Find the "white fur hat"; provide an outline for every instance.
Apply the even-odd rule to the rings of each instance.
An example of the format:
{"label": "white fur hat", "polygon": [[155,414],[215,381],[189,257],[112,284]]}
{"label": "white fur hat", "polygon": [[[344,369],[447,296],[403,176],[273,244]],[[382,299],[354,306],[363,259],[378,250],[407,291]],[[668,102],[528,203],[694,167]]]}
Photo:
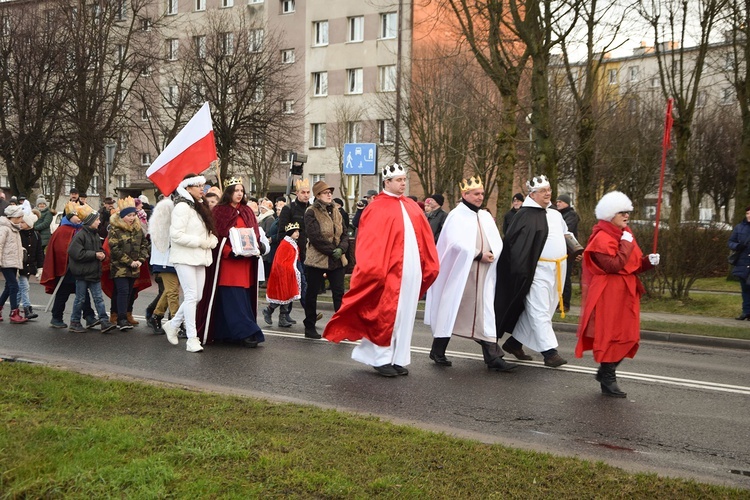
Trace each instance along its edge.
{"label": "white fur hat", "polygon": [[628,211],[628,212],[633,210],[633,206],[631,201],[624,193],[617,191],[613,191],[605,194],[599,201],[595,209],[596,219],[610,221],[616,216],[618,212]]}

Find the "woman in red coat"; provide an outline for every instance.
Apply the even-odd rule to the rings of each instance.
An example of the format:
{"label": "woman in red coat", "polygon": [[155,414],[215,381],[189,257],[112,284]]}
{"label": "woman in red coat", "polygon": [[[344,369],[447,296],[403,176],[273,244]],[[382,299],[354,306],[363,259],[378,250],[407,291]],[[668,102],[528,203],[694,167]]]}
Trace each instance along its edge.
{"label": "woman in red coat", "polygon": [[582,296],[582,311],[578,328],[578,341],[575,353],[579,359],[585,350],[592,350],[594,358],[600,365],[596,378],[604,395],[622,398],[627,394],[619,389],[616,379],[616,368],[625,357],[633,358],[639,347],[640,333],[640,297],[645,290],[636,274],[650,269],[659,263],[659,254],[644,256],[628,226],[630,213],[633,209],[631,200],[622,192],[614,191],[604,195],[596,206],[595,213],[599,222],[595,225],[583,255]]}

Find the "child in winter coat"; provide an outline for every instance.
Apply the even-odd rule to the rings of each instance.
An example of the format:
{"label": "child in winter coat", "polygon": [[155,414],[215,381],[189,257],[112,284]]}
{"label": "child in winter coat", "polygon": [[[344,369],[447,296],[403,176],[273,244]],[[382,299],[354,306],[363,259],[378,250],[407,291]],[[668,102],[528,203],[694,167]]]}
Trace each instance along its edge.
{"label": "child in winter coat", "polygon": [[38,314],[34,313],[30,302],[29,293],[29,276],[37,274],[37,269],[41,269],[44,259],[43,244],[39,233],[33,228],[38,219],[37,215],[33,213],[23,215],[23,220],[20,224],[20,235],[24,252],[23,268],[19,272],[19,276],[18,280],[19,286],[18,300],[19,304],[23,309],[25,318],[30,320],[38,317]]}
{"label": "child in winter coat", "polygon": [[280,243],[276,252],[268,281],[266,295],[269,305],[262,310],[264,321],[269,325],[273,325],[272,316],[275,309],[280,306],[279,327],[289,327],[293,324],[289,315],[292,302],[301,298],[301,263],[299,259],[299,251],[297,243],[299,236],[299,223],[294,222],[286,225],[285,231],[286,235]]}
{"label": "child in winter coat", "polygon": [[100,222],[98,213],[87,205],[83,205],[76,209],[77,216],[81,219],[83,227],[79,232],[75,234],[70,244],[68,253],[69,257],[68,268],[76,281],[75,299],[72,310],[69,330],[73,332],[85,333],[86,329],[81,323],[83,305],[90,291],[101,326],[101,332],[106,333],[116,327],[108,319],[101,286],[102,262],[105,258],[98,232]]}
{"label": "child in winter coat", "polygon": [[2,321],[2,309],[7,299],[10,298],[11,308],[10,322],[13,324],[24,323],[28,320],[20,315],[18,301],[18,292],[19,288],[17,277],[18,271],[23,268],[23,248],[20,233],[20,225],[23,220],[24,213],[21,205],[9,205],[4,212],[4,216],[0,218],[0,266],[5,282],[5,287],[0,298],[0,321]]}

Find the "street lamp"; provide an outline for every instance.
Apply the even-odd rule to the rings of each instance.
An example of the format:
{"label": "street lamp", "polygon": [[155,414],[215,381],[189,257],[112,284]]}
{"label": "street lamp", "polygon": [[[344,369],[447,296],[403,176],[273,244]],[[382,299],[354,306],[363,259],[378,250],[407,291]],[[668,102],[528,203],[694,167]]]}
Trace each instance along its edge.
{"label": "street lamp", "polygon": [[106,172],[105,170],[105,198],[109,196],[109,182],[110,174],[112,167],[115,153],[116,149],[116,144],[112,142],[108,142],[105,146]]}

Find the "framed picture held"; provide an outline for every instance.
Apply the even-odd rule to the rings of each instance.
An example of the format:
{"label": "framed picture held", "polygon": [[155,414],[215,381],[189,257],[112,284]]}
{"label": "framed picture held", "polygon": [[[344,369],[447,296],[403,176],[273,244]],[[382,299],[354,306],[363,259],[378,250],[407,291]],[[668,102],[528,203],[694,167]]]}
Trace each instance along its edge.
{"label": "framed picture held", "polygon": [[238,255],[247,257],[260,255],[257,239],[254,230],[251,228],[231,228],[229,231],[229,240],[234,253]]}

